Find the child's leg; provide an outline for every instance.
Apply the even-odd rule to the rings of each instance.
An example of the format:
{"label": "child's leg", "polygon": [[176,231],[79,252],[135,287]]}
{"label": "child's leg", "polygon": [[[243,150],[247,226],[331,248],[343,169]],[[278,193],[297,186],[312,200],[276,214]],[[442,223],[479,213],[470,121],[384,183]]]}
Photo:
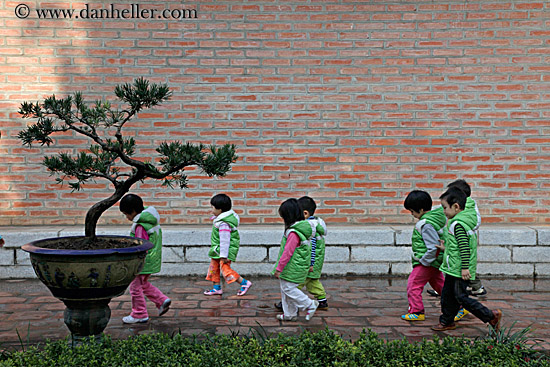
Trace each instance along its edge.
{"label": "child's leg", "polygon": [[245,295],[252,284],[252,282],[246,280],[241,276],[237,272],[231,268],[231,262],[229,261],[221,265],[221,270],[225,280],[227,284],[233,283],[233,282],[237,281],[241,286],[237,294],[240,296]]}
{"label": "child's leg", "polygon": [[495,317],[493,311],[484,306],[474,298],[470,298],[468,294],[467,287],[469,285],[468,281],[460,280],[457,285],[456,290],[456,297],[458,301],[467,310],[473,314],[477,317],[482,321],[486,323],[490,321]]}
{"label": "child's leg", "polygon": [[221,264],[221,271],[225,280],[226,284],[230,284],[236,281],[240,278],[241,278],[239,274],[236,271],[231,268],[231,261],[227,261],[226,263]]}
{"label": "child's leg", "polygon": [[143,289],[144,280],[149,276],[140,274],[130,283],[129,289],[131,297],[132,305],[132,311],[130,315],[134,318],[140,319],[147,318],[148,314]]}
{"label": "child's leg", "polygon": [[279,279],[280,283],[281,293],[281,298],[283,310],[283,314],[287,317],[293,317],[297,316],[298,310],[293,298],[287,293],[292,291],[297,285],[294,283],[288,282],[282,279]]}
{"label": "child's leg", "polygon": [[433,267],[430,267],[433,269],[430,269],[431,273],[429,283],[434,290],[439,294],[443,293],[442,292],[443,286],[444,286],[445,278],[442,272],[437,269]]}
{"label": "child's leg", "polygon": [[143,284],[143,292],[147,298],[153,302],[158,309],[168,298],[168,297],[161,292],[158,288],[151,284],[148,280],[150,276],[151,275],[147,275],[144,277]]}
{"label": "child's leg", "polygon": [[213,288],[209,290],[204,291],[203,293],[208,296],[215,295],[220,295],[223,293],[221,288],[220,281],[220,259],[211,259],[211,261],[206,279],[213,282]]}
{"label": "child's leg", "polygon": [[326,292],[322,284],[319,279],[317,279],[307,278],[305,284],[306,288],[308,292],[316,297],[318,301],[325,300],[326,298]]}
{"label": "child's leg", "polygon": [[454,324],[454,319],[462,304],[457,301],[456,294],[456,289],[459,285],[458,284],[461,279],[449,275],[445,275],[445,280],[441,296],[441,306],[442,314],[439,319],[441,325],[448,326]]}
{"label": "child's leg", "polygon": [[469,283],[469,292],[471,295],[478,296],[486,295],[487,293],[486,289],[483,286],[480,279],[479,278],[476,273],[476,279],[474,280],[470,280]]}
{"label": "child's leg", "polygon": [[[288,301],[290,299],[289,303],[292,303],[296,309],[296,314],[298,309],[301,310],[305,310],[312,306],[313,302],[311,299],[300,290],[297,288],[298,284],[289,282],[282,280],[285,284],[284,290]],[[293,307],[292,311],[295,309]]]}
{"label": "child's leg", "polygon": [[[407,294],[409,306],[408,313],[424,314],[424,308],[422,296],[422,292],[426,283],[430,280],[431,274],[430,268],[422,265],[418,265],[413,267],[413,269],[408,279],[407,288]],[[435,268],[432,269],[436,270]]]}
{"label": "child's leg", "polygon": [[211,259],[211,261],[206,279],[212,281],[215,285],[219,285],[220,283],[220,260],[218,259]]}

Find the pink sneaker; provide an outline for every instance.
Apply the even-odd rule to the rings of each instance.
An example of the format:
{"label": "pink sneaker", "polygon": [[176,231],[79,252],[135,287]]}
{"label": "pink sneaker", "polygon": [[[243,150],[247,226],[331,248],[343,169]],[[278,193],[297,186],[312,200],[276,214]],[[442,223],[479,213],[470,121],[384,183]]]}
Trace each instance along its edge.
{"label": "pink sneaker", "polygon": [[210,296],[213,295],[222,295],[223,293],[224,292],[220,289],[214,289],[213,287],[213,289],[205,291],[204,290],[204,295]]}
{"label": "pink sneaker", "polygon": [[246,282],[247,283],[243,285],[242,284],[240,289],[237,293],[238,296],[242,296],[246,294],[249,288],[250,288],[252,284],[253,283],[247,280]]}

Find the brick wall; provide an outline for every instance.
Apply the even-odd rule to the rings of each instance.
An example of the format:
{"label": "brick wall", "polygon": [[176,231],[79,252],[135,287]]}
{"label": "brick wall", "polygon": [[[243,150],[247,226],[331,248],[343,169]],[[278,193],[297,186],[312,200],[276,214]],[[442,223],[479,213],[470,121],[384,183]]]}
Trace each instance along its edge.
{"label": "brick wall", "polygon": [[[207,179],[192,171],[189,191],[163,189],[151,180],[140,185],[137,192],[159,208],[166,224],[207,223],[210,198],[215,192],[229,192],[244,223],[280,223],[275,211],[283,199],[309,194],[320,203],[319,213],[330,223],[409,223],[412,219],[402,208],[402,200],[411,189],[421,188],[438,197],[447,182],[462,177],[471,182],[485,222],[550,223],[549,199],[550,177],[550,43],[550,1],[282,1],[221,1],[139,2],[143,9],[196,9],[198,19],[38,19],[35,9],[84,9],[85,2],[28,2],[31,13],[25,20],[15,17],[17,2],[1,2],[0,11],[0,225],[79,225],[88,206],[108,194],[108,184],[99,181],[76,193],[54,184],[39,161],[55,149],[23,149],[15,136],[25,123],[16,113],[20,102],[80,90],[91,100],[111,95],[115,85],[141,76],[170,85],[175,95],[170,102],[143,114],[126,129],[142,145],[139,156],[150,157],[159,141],[175,139],[237,144],[240,159],[226,179]],[[86,147],[84,138],[68,135],[55,140],[67,152]],[[104,216],[103,222],[114,224],[124,221],[115,207]],[[112,2],[121,9],[127,2]],[[91,10],[99,3],[89,2]]]}

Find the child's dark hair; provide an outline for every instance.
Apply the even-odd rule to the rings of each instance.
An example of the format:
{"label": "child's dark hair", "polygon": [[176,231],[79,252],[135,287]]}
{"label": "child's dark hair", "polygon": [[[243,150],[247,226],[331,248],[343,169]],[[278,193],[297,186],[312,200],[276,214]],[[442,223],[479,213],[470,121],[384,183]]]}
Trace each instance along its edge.
{"label": "child's dark hair", "polygon": [[229,196],[225,194],[217,194],[211,198],[210,203],[214,208],[222,210],[222,212],[226,212],[232,209],[232,204],[231,200]]}
{"label": "child's dark hair", "polygon": [[303,211],[300,206],[298,202],[295,198],[290,198],[292,199],[288,199],[281,204],[278,211],[279,214],[284,221],[285,225],[285,229],[288,229],[293,224],[298,221],[305,219]]}
{"label": "child's dark hair", "polygon": [[466,193],[457,187],[451,187],[444,193],[440,196],[440,199],[445,201],[451,206],[456,203],[457,203],[462,211],[463,209],[464,211],[467,198]]}
{"label": "child's dark hair", "polygon": [[430,196],[427,192],[419,190],[412,190],[407,196],[404,202],[404,207],[408,210],[412,210],[419,213],[422,208],[426,212],[431,210],[432,204],[432,200]]}
{"label": "child's dark hair", "polygon": [[305,210],[312,216],[314,215],[316,208],[316,204],[314,200],[310,197],[308,196],[304,196],[298,199],[298,201],[299,205],[303,211]]}
{"label": "child's dark hair", "polygon": [[123,214],[141,213],[144,209],[143,201],[140,196],[133,194],[126,194],[120,201],[119,209]]}
{"label": "child's dark hair", "polygon": [[447,185],[447,188],[455,187],[460,189],[461,190],[465,193],[467,197],[470,197],[471,195],[471,188],[469,184],[463,179],[459,179],[452,182]]}

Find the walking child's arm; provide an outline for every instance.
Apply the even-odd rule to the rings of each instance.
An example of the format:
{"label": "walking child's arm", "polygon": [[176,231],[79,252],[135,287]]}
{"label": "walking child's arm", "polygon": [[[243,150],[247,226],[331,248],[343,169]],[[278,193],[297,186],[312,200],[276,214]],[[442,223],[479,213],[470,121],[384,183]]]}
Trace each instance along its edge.
{"label": "walking child's arm", "polygon": [[472,277],[469,271],[470,253],[469,239],[467,233],[465,229],[462,225],[458,224],[455,227],[455,237],[457,241],[459,249],[461,259],[462,279],[464,280],[468,280]]}
{"label": "walking child's arm", "polygon": [[426,266],[430,266],[433,261],[437,258],[438,254],[439,236],[437,232],[434,227],[430,223],[425,223],[421,230],[421,234],[424,242],[427,248],[426,252],[419,261],[422,265]]}
{"label": "walking child's arm", "polygon": [[312,269],[315,264],[316,250],[317,237],[312,237],[311,242],[311,249],[312,247],[311,255],[311,259],[310,266],[311,270],[309,271],[313,271],[313,269]]}
{"label": "walking child's arm", "polygon": [[290,260],[296,248],[299,246],[300,242],[299,236],[292,231],[288,236],[286,244],[283,252],[279,260],[278,266],[275,271],[282,272],[285,267]]}
{"label": "walking child's arm", "polygon": [[139,225],[137,225],[135,229],[135,237],[138,238],[142,239],[149,240],[149,236],[147,232],[145,230],[143,226]]}
{"label": "walking child's arm", "polygon": [[230,227],[227,223],[222,222],[219,227],[220,245],[220,258],[224,259],[228,257],[228,253],[230,245],[231,228]]}

